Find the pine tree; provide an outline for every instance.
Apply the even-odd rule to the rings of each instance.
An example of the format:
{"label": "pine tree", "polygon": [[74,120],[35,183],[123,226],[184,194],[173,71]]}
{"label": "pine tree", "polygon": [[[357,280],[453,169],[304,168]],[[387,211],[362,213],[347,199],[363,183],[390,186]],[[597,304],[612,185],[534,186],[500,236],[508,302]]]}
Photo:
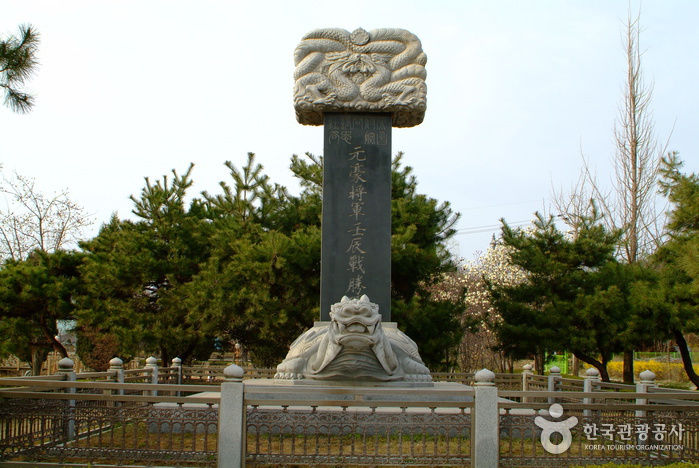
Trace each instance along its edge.
{"label": "pine tree", "polygon": [[38,63],[36,58],[36,54],[39,42],[39,33],[30,25],[21,25],[17,36],[10,35],[4,38],[0,38],[0,86],[4,91],[4,104],[14,111],[20,113],[26,113],[34,106],[33,96],[20,90],[23,84],[32,76]]}
{"label": "pine tree", "polygon": [[488,283],[493,305],[499,314],[500,320],[495,329],[504,351],[516,358],[535,357],[537,369],[542,372],[547,353],[564,350],[572,351],[578,358],[599,369],[602,379],[609,380],[606,365],[614,353],[620,351],[624,345],[616,327],[623,327],[626,309],[620,306],[615,273],[617,266],[614,256],[614,250],[619,233],[607,232],[597,217],[583,218],[574,235],[563,233],[556,227],[554,217],[545,217],[537,213],[531,231],[510,228],[503,220],[502,242],[507,246],[511,264],[526,272],[524,281],[514,284]]}
{"label": "pine tree", "polygon": [[187,360],[201,352],[208,356],[213,346],[215,324],[193,317],[183,304],[182,289],[200,271],[200,264],[208,258],[211,228],[206,209],[197,198],[186,204],[187,191],[192,185],[191,166],[182,176],[174,170],[171,179],[166,176],[152,184],[148,178],[139,198],[132,197],[138,221],[121,220],[115,217],[103,227],[95,238],[81,245],[89,254],[83,271],[87,292],[81,299],[80,322],[87,335],[91,333],[116,335],[122,347],[121,354],[125,359],[140,350],[159,354],[165,365],[175,356]]}
{"label": "pine tree", "polygon": [[225,163],[230,172],[231,183],[221,182],[222,195],[203,194],[210,208],[215,233],[212,239],[212,254],[202,271],[187,288],[189,295],[187,302],[191,310],[201,314],[214,316],[222,324],[220,337],[226,342],[236,342],[249,351],[253,364],[269,367],[281,361],[292,341],[308,328],[318,316],[320,265],[320,231],[314,218],[309,223],[302,219],[301,213],[308,209],[306,202],[288,195],[285,188],[271,182],[262,165],[256,163],[254,155],[250,153],[245,165],[239,169],[230,162]]}
{"label": "pine tree", "polygon": [[[187,205],[184,200],[191,185],[190,171],[152,184],[148,179],[140,197],[133,197],[138,222],[115,218],[103,227],[97,237],[82,246],[89,253],[83,273],[90,292],[82,298],[80,315],[86,336],[117,335],[125,353],[141,350],[160,353],[164,362],[175,356],[185,359],[210,350],[215,339],[244,345],[256,365],[272,366],[282,360],[292,342],[319,317],[320,246],[322,157],[292,158],[292,169],[304,188],[298,196],[291,196],[284,187],[272,182],[251,153],[241,168],[228,161],[229,179],[219,184],[219,194],[205,192]],[[417,182],[409,167],[401,168],[400,155],[393,164],[393,313],[407,334],[417,341],[426,362],[436,369],[449,367],[463,330],[458,321],[463,304],[432,300],[427,287],[438,274],[454,268],[445,246],[457,218],[448,205],[416,193]]]}
{"label": "pine tree", "polygon": [[0,269],[0,354],[12,354],[32,364],[32,374],[38,375],[49,352],[56,351],[64,357],[68,356],[66,349],[57,338],[57,320],[71,319],[82,284],[79,268],[82,262],[82,254],[60,251],[49,253],[37,249],[24,260],[7,260]]}
{"label": "pine tree", "polygon": [[687,375],[694,384],[699,386],[699,376],[694,369],[685,334],[699,332],[699,245],[699,174],[686,175],[681,172],[682,162],[676,154],[671,154],[663,160],[661,187],[672,206],[668,216],[668,239],[653,256],[653,262],[660,276],[660,285],[653,296],[656,307],[663,312],[657,325],[659,329],[669,330],[678,345]]}

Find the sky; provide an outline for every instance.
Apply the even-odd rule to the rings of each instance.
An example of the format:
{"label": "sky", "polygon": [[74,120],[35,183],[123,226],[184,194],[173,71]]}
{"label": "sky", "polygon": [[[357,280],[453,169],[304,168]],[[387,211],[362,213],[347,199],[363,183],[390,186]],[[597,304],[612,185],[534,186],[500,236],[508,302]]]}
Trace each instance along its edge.
{"label": "sky", "polygon": [[404,152],[404,164],[414,167],[421,193],[449,203],[461,216],[452,250],[467,260],[487,248],[503,217],[510,225],[526,225],[536,211],[549,211],[553,192],[576,182],[584,154],[604,184],[610,179],[614,128],[626,73],[621,34],[629,9],[636,15],[640,9],[642,62],[646,80],[653,85],[652,109],[657,138],[684,159],[687,172],[699,172],[698,89],[699,2],[672,0],[621,1],[603,0],[356,1],[348,2],[271,1],[37,0],[0,0],[0,35],[15,34],[20,24],[31,24],[40,32],[39,69],[25,88],[36,96],[35,110],[22,116],[0,106],[0,162],[5,177],[15,172],[35,179],[37,188],[47,194],[66,189],[96,222],[84,235],[91,238],[112,215],[133,219],[131,196],[140,194],[145,177],[156,180],[176,169],[181,174],[194,162],[192,196],[204,190],[218,194],[218,182],[231,180],[223,163],[228,160],[241,167],[252,151],[273,181],[299,191],[289,169],[292,154],[322,154],[322,128],[297,124],[292,103],[293,50],[307,32],[318,28],[371,29],[394,27],[406,29],[418,36],[427,55],[427,109],[424,122],[417,127],[393,129],[393,153]]}

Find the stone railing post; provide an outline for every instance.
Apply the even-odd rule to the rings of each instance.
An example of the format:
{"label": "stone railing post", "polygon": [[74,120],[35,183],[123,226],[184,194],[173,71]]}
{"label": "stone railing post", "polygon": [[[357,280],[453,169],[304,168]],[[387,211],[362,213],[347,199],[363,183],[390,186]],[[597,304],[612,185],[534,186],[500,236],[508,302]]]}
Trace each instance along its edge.
{"label": "stone railing post", "polygon": [[[64,435],[67,440],[73,440],[76,434],[75,427],[75,412],[76,400],[67,400],[65,409],[64,430]],[[56,374],[63,377],[62,381],[75,382],[76,380],[76,375],[74,371],[74,361],[67,357],[60,360],[57,364],[57,370]],[[73,394],[77,393],[75,387],[67,387],[64,391],[66,393]]]}
{"label": "stone railing post", "polygon": [[530,376],[533,375],[533,370],[532,372],[533,366],[530,364],[526,364],[523,366],[522,375],[522,391],[528,391],[529,389],[529,384]]}
{"label": "stone railing post", "polygon": [[225,379],[221,386],[221,396],[219,408],[218,437],[218,468],[236,468],[245,466],[246,430],[246,406],[244,400],[244,384],[242,380],[244,370],[233,363],[224,370]]}
{"label": "stone railing post", "polygon": [[[558,382],[561,378],[561,370],[558,366],[554,366],[549,369],[548,384],[548,391],[551,392],[557,391]],[[556,402],[556,399],[550,396],[547,403],[552,404]]]}
{"label": "stone railing post", "polygon": [[[655,383],[656,376],[653,372],[649,370],[645,370],[639,374],[640,380],[636,385],[636,393],[648,393],[649,387],[656,387],[656,381]],[[636,405],[646,405],[648,402],[648,398],[636,398]],[[641,418],[646,416],[647,412],[644,410],[637,410],[635,414],[637,418]]]}
{"label": "stone railing post", "polygon": [[[175,357],[172,361],[171,366],[171,376],[174,376],[175,382],[177,385],[181,385],[183,380],[183,374],[182,361],[179,357]],[[181,396],[181,392],[177,391],[175,396]]]}
{"label": "stone railing post", "polygon": [[[124,383],[124,365],[122,359],[115,357],[109,361],[109,367],[108,371],[110,374],[110,381],[122,384]],[[106,395],[123,395],[124,391],[123,387],[115,391],[111,390],[105,390],[103,393]],[[108,406],[113,406],[112,403],[114,402],[107,402]]]}
{"label": "stone railing post", "polygon": [[475,374],[474,393],[475,391],[472,430],[472,468],[497,468],[499,463],[499,427],[498,390],[494,383],[495,374],[487,369],[483,369]]}
{"label": "stone railing post", "polygon": [[175,357],[172,361],[171,366],[171,371],[175,378],[175,383],[179,385],[182,384],[183,376],[183,372],[182,361],[179,357]]}
{"label": "stone railing post", "polygon": [[[522,391],[529,391],[529,386],[530,376],[533,375],[533,370],[532,372],[533,366],[530,364],[524,364],[522,372]],[[524,402],[528,402],[530,399],[527,397],[523,397],[522,400]]]}
{"label": "stone railing post", "polygon": [[[583,392],[587,393],[592,392],[596,389],[596,384],[600,381],[600,376],[599,371],[595,368],[590,368],[586,370],[583,383]],[[583,404],[588,405],[592,403],[592,399],[587,397],[583,398]],[[586,408],[583,412],[584,416],[588,417],[592,415],[592,411]]]}
{"label": "stone railing post", "polygon": [[[145,368],[150,370],[150,384],[158,384],[159,382],[157,359],[151,356],[151,357],[147,358]],[[157,390],[153,390],[150,394],[153,396],[157,396],[158,394]]]}
{"label": "stone railing post", "polygon": [[[115,357],[108,362],[110,366],[108,370],[109,373],[112,374],[111,379],[114,382],[122,384],[124,383],[124,363],[119,357]],[[118,394],[123,395],[123,389],[119,389]]]}

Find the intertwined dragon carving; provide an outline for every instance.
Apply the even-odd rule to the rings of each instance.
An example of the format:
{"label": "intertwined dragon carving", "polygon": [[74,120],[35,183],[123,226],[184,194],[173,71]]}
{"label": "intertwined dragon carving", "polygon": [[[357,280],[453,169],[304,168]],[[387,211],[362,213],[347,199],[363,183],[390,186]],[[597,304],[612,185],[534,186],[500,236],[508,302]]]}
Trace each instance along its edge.
{"label": "intertwined dragon carving", "polygon": [[414,34],[402,29],[378,29],[367,32],[360,28],[351,33],[343,29],[330,28],[315,30],[305,35],[294,52],[295,70],[294,103],[298,122],[309,125],[322,125],[324,112],[385,112],[393,114],[393,127],[407,127],[418,125],[423,120],[426,107],[426,56],[422,50],[421,42]]}

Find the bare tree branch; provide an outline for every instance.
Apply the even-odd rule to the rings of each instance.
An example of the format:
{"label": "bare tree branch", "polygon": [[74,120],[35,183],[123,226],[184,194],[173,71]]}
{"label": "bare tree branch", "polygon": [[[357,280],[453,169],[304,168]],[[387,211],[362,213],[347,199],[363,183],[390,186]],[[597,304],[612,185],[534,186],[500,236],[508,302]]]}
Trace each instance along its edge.
{"label": "bare tree branch", "polygon": [[93,223],[87,216],[83,208],[71,201],[66,190],[47,197],[36,188],[34,179],[14,173],[13,179],[3,178],[4,182],[0,187],[0,192],[6,195],[5,209],[0,211],[0,257],[23,261],[34,249],[49,252],[71,247],[80,239],[83,229]]}
{"label": "bare tree branch", "polygon": [[587,215],[594,205],[602,215],[604,223],[611,230],[621,229],[623,234],[617,255],[625,262],[634,263],[652,253],[659,244],[662,236],[665,210],[657,193],[657,185],[661,158],[666,153],[668,144],[661,145],[657,140],[654,120],[650,106],[654,84],[645,81],[642,69],[642,52],[640,48],[640,14],[634,17],[629,10],[622,34],[622,42],[626,59],[627,71],[622,98],[618,108],[618,116],[614,126],[615,151],[611,159],[613,174],[609,189],[605,188],[590,165],[589,159],[582,155],[582,168],[577,182],[567,191],[560,189],[554,192],[552,204],[562,216],[571,222],[571,227],[575,230],[575,220]]}

